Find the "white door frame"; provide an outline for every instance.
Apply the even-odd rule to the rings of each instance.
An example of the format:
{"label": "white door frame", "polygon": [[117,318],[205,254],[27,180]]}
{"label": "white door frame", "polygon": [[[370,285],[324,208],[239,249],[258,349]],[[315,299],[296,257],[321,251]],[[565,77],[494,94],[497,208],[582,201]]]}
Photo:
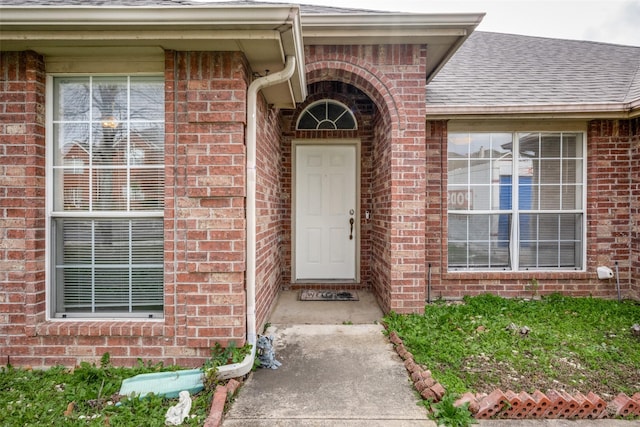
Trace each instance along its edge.
{"label": "white door frame", "polygon": [[[355,266],[354,283],[360,283],[360,265],[361,229],[360,225],[361,197],[361,139],[294,139],[292,143],[291,157],[292,161],[291,218],[291,283],[302,282],[306,283],[313,282],[329,282],[332,280],[322,279],[315,280],[305,279],[297,280],[296,267],[296,215],[297,211],[296,186],[297,167],[296,162],[297,147],[305,145],[322,146],[355,146],[355,190],[356,204],[354,217],[355,219]],[[345,279],[335,279],[340,282],[345,282]]]}

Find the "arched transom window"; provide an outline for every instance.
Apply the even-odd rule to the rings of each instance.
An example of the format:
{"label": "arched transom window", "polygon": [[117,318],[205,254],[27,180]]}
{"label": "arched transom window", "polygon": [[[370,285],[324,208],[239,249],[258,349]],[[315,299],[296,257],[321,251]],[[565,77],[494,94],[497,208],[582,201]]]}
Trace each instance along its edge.
{"label": "arched transom window", "polygon": [[350,110],[343,104],[334,100],[320,100],[309,105],[302,113],[299,117],[297,124],[296,129],[301,130],[353,130],[357,129],[357,124],[354,116]]}

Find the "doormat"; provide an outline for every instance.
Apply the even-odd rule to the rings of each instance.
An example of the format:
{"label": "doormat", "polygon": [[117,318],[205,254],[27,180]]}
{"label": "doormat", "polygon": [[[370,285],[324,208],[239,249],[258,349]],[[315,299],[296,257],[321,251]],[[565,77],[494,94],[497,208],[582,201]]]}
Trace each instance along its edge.
{"label": "doormat", "polygon": [[303,289],[300,293],[300,300],[303,301],[358,301],[359,297],[355,291],[337,291],[325,290]]}

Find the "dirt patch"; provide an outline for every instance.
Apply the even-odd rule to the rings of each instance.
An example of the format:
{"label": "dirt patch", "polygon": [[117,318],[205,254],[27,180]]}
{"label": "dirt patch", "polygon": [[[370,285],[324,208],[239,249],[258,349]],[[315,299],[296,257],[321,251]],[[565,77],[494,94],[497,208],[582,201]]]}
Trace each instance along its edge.
{"label": "dirt patch", "polygon": [[[586,393],[591,391],[606,400],[615,397],[620,391],[620,384],[624,384],[629,388],[640,390],[640,370],[631,366],[626,366],[618,364],[611,364],[612,370],[590,370],[578,361],[567,357],[557,358],[550,366],[544,367],[540,366],[533,374],[521,375],[517,367],[507,362],[494,360],[486,355],[478,355],[466,360],[460,370],[460,376],[472,379],[477,388],[473,391],[479,393],[490,393],[497,388],[502,390],[525,391],[532,394],[535,390],[545,391],[553,389],[560,389],[572,394],[577,392]],[[525,354],[526,363],[536,365],[536,360]],[[440,367],[432,367],[433,372],[437,372]]]}

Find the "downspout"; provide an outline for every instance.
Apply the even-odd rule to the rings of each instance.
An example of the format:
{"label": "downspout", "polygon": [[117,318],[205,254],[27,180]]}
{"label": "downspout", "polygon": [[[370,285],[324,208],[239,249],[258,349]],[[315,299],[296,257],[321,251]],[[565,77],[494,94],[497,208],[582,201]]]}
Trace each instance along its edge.
{"label": "downspout", "polygon": [[295,58],[287,55],[284,69],[280,71],[254,80],[249,86],[247,96],[246,172],[246,264],[246,303],[247,341],[252,347],[251,352],[242,362],[218,367],[217,378],[222,379],[234,378],[246,375],[252,369],[256,353],[257,329],[256,322],[256,170],[257,112],[257,97],[260,90],[266,87],[285,82],[291,78],[295,70]]}

